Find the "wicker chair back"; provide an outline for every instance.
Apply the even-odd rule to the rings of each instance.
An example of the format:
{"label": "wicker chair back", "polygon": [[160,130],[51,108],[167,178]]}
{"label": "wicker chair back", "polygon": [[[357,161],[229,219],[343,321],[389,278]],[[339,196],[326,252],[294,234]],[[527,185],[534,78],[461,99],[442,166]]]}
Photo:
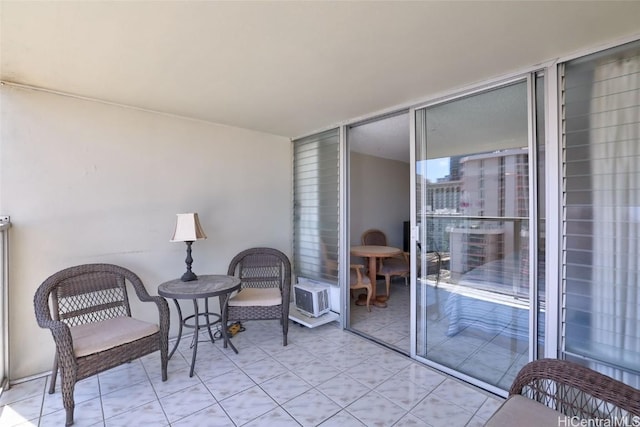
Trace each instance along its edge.
{"label": "wicker chair back", "polygon": [[569,417],[576,417],[583,420],[600,420],[604,423],[598,425],[623,425],[618,423],[622,420],[640,419],[640,391],[613,378],[571,361],[555,359],[541,359],[526,364],[518,373],[509,391],[509,395],[522,395],[552,408]]}
{"label": "wicker chair back", "polygon": [[96,322],[122,316],[131,316],[125,280],[121,275],[109,272],[95,272],[61,279],[51,294],[53,309],[53,318],[62,321],[70,326]]}
{"label": "wicker chair back", "polygon": [[229,264],[228,274],[240,278],[242,283],[242,288],[278,288],[281,294],[281,304],[268,306],[261,305],[257,306],[242,306],[228,305],[228,321],[279,319],[282,326],[283,338],[283,345],[287,346],[288,321],[291,286],[291,265],[287,256],[280,251],[272,248],[258,247],[244,250],[235,256]]}

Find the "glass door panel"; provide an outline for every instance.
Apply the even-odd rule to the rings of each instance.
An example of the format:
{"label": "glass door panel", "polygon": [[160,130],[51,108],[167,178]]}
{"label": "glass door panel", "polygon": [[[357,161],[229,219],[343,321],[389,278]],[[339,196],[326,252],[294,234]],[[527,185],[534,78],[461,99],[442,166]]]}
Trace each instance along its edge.
{"label": "glass door panel", "polygon": [[503,390],[508,389],[515,374],[529,359],[530,289],[529,266],[530,248],[529,143],[528,82],[523,80],[516,83],[422,109],[416,111],[416,200],[417,242],[420,252],[416,285],[416,355],[457,372]]}
{"label": "glass door panel", "polygon": [[411,314],[411,288],[409,284],[409,266],[401,252],[410,252],[408,237],[405,228],[411,217],[411,204],[410,117],[407,109],[395,113],[352,125],[347,128],[349,208],[348,232],[350,245],[350,264],[363,266],[362,271],[370,278],[369,259],[353,251],[354,247],[363,245],[363,236],[371,229],[379,230],[384,235],[385,245],[397,251],[397,255],[387,260],[378,259],[379,265],[395,265],[396,269],[387,282],[384,275],[378,274],[373,280],[377,296],[372,309],[368,310],[366,304],[366,290],[360,289],[350,292],[347,328],[353,331],[406,354],[410,354]]}

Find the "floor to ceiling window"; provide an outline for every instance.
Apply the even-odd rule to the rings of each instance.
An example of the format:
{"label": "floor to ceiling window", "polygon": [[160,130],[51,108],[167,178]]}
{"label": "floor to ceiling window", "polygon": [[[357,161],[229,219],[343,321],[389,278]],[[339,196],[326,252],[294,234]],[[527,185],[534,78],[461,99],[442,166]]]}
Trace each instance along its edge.
{"label": "floor to ceiling window", "polygon": [[562,74],[562,159],[562,219],[562,256],[563,328],[562,351],[565,357],[586,363],[606,374],[616,377],[636,387],[640,386],[640,107],[640,41],[566,62]]}
{"label": "floor to ceiling window", "polygon": [[531,327],[537,301],[535,295],[537,266],[535,227],[531,193],[532,141],[531,120],[535,106],[533,99],[534,78],[524,79],[506,85],[416,110],[416,220],[421,251],[416,284],[416,356],[501,390],[508,389],[516,373],[530,358],[530,344],[536,328]]}

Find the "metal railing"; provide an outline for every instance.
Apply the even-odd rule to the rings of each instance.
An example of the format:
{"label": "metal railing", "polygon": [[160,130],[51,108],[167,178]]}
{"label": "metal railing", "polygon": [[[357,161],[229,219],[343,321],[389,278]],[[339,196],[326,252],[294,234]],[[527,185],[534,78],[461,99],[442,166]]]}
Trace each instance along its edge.
{"label": "metal railing", "polygon": [[511,295],[520,298],[527,298],[530,290],[529,251],[529,218],[521,217],[472,216],[457,214],[434,214],[426,213],[421,216],[420,228],[422,233],[421,250],[427,256],[421,259],[421,270],[425,276],[432,275],[432,271],[435,266],[430,263],[429,254],[434,254],[439,261],[435,278],[436,283],[469,286],[480,289],[490,290],[495,293]]}

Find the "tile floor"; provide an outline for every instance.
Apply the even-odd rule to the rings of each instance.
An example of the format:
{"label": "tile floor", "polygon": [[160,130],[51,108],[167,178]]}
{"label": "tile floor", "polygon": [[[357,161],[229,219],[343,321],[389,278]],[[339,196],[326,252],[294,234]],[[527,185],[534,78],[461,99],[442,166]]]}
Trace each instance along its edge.
{"label": "tile floor", "polygon": [[[528,347],[526,342],[509,336],[505,325],[504,332],[500,330],[490,333],[468,326],[455,335],[448,334],[450,321],[443,308],[434,304],[427,308],[427,327],[429,331],[426,346],[428,354],[424,357],[507,391],[516,375],[528,360]],[[353,329],[393,347],[406,354],[410,353],[410,291],[401,278],[392,282],[391,295],[386,308],[372,307],[369,313],[365,307],[355,305],[355,298],[351,302],[351,325]],[[378,281],[379,293],[384,287],[384,281]]]}
{"label": "tile floor", "polygon": [[[82,381],[76,387],[75,426],[272,426],[448,426],[482,426],[503,399],[468,385],[354,334],[341,330],[335,322],[312,329],[290,325],[288,347],[282,347],[278,321],[254,321],[245,323],[246,330],[232,338],[240,354],[223,348],[221,342],[199,344],[196,372],[192,378],[188,377],[191,353],[189,340],[184,340],[169,363],[169,379],[163,383],[160,378],[159,357],[157,353]],[[49,376],[15,384],[0,397],[0,425],[4,427],[17,426],[64,426],[65,416],[59,391],[52,395],[46,393]]]}
{"label": "tile floor", "polygon": [[[404,284],[404,279],[400,278],[399,280],[393,280],[390,293],[391,297],[387,302],[387,307],[383,308],[371,306],[371,312],[367,311],[366,306],[359,306],[355,304],[356,298],[352,298],[350,306],[351,328],[393,347],[406,354],[410,354],[410,288]],[[384,280],[379,280],[377,284],[378,293],[383,293],[385,286]],[[356,296],[364,291],[356,291]]]}

